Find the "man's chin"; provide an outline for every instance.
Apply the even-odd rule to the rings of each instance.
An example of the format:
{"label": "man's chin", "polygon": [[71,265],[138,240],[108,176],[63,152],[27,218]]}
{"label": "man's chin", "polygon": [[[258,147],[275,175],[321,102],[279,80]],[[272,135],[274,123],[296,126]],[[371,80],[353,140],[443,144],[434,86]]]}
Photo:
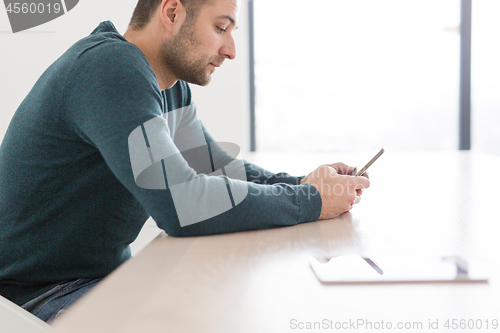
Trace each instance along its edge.
{"label": "man's chin", "polygon": [[209,74],[202,80],[203,79],[189,80],[185,80],[186,82],[200,86],[207,86],[211,81],[211,75]]}

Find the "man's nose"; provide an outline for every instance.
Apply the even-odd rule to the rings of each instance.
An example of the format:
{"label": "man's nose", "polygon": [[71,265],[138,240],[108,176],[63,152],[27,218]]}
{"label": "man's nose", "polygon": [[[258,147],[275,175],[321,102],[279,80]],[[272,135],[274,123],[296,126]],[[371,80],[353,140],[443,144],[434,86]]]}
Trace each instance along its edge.
{"label": "man's nose", "polygon": [[236,49],[234,39],[231,35],[229,35],[227,40],[220,50],[220,54],[225,58],[229,59],[230,60],[234,59],[236,56]]}

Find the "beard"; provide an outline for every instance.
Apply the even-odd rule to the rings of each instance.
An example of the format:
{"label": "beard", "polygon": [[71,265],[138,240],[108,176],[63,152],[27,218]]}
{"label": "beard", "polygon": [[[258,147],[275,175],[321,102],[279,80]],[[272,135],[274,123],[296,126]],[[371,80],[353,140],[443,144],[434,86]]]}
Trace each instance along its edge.
{"label": "beard", "polygon": [[165,70],[173,74],[176,78],[196,85],[205,86],[209,84],[211,79],[211,72],[207,72],[207,68],[211,62],[219,63],[223,60],[220,56],[211,58],[205,55],[200,56],[196,56],[198,49],[202,47],[203,43],[195,36],[193,25],[189,22],[185,22],[176,36],[172,40],[164,39],[160,48],[159,55],[161,63]]}

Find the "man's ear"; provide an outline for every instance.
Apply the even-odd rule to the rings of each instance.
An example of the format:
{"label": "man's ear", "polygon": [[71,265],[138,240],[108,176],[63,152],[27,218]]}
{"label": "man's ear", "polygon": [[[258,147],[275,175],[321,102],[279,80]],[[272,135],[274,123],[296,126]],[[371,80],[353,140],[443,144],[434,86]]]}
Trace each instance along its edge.
{"label": "man's ear", "polygon": [[160,19],[163,26],[166,31],[170,34],[175,34],[180,28],[185,19],[186,15],[185,8],[179,0],[163,0],[160,6]]}

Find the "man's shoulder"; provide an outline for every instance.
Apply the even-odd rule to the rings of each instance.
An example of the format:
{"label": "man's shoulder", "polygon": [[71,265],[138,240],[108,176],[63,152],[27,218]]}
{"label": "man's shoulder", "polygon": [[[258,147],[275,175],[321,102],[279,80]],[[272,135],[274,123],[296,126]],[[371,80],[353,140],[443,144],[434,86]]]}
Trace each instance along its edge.
{"label": "man's shoulder", "polygon": [[123,36],[119,34],[110,21],[106,21],[100,23],[96,29],[89,35],[76,42],[71,49],[75,49],[76,53],[80,56],[87,53],[97,54],[102,53],[104,54],[109,53],[123,53],[128,56],[137,56],[140,58],[145,58],[145,57],[138,47],[126,40]]}
{"label": "man's shoulder", "polygon": [[147,59],[141,50],[135,45],[129,42],[117,32],[111,22],[107,21],[102,23],[89,35],[81,39],[74,44],[67,50],[66,54],[61,57],[64,62],[71,65],[75,71],[94,72],[94,67],[96,73],[103,72],[106,76],[110,72],[121,72],[126,73],[131,71],[135,72],[140,71],[151,79],[153,71]]}
{"label": "man's shoulder", "polygon": [[81,40],[74,44],[71,50],[75,57],[75,61],[87,61],[94,62],[108,66],[120,65],[141,66],[146,67],[150,69],[150,65],[142,51],[135,45],[126,41],[117,38],[111,33],[102,33],[104,34],[91,35]]}
{"label": "man's shoulder", "polygon": [[80,41],[73,46],[73,50],[69,50],[70,56],[67,63],[70,67],[69,77],[71,82],[78,83],[78,82],[101,86],[116,87],[116,89],[122,89],[127,86],[127,91],[133,90],[140,91],[146,89],[151,89],[155,90],[159,93],[157,86],[157,79],[146,57],[138,47],[131,43],[116,38],[112,36],[101,36],[107,34],[100,34],[96,36],[92,35]]}

